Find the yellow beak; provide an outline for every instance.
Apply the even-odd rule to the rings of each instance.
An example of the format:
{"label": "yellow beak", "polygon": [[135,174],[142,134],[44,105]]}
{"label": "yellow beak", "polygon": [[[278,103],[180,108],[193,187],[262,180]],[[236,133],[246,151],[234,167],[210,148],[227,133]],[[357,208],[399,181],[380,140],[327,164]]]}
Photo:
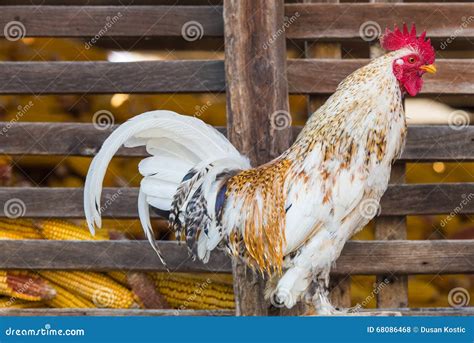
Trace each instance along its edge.
{"label": "yellow beak", "polygon": [[436,73],[437,70],[434,64],[429,64],[431,65],[424,65],[420,67],[420,69],[432,74]]}

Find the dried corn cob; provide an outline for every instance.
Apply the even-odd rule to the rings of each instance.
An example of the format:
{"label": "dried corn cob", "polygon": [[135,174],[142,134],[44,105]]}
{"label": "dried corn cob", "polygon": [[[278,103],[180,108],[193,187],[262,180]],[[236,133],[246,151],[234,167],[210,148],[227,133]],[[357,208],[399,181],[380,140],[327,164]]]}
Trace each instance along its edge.
{"label": "dried corn cob", "polygon": [[77,294],[75,294],[56,284],[51,282],[52,286],[56,289],[56,296],[52,299],[47,302],[48,305],[55,308],[95,308],[95,305],[90,301]]}
{"label": "dried corn cob", "polygon": [[88,229],[65,221],[59,220],[46,220],[38,223],[38,225],[42,234],[46,239],[55,240],[108,240],[108,234],[103,230],[95,235],[96,236],[91,235]]}
{"label": "dried corn cob", "polygon": [[97,307],[118,308],[125,308],[138,307],[132,292],[121,285],[104,274],[92,272],[81,272],[45,271],[39,273],[44,277],[49,280],[60,285],[70,291],[76,293],[93,302]]}
{"label": "dried corn cob", "polygon": [[25,239],[25,238],[21,233],[13,232],[9,230],[0,230],[0,240],[18,240]]}
{"label": "dried corn cob", "polygon": [[54,288],[50,286],[47,282],[37,275],[26,271],[0,271],[0,294],[6,295],[12,297],[25,300],[34,301],[48,300],[52,298],[56,295]]}
{"label": "dried corn cob", "polygon": [[8,239],[7,237],[16,237],[14,239],[41,239],[42,237],[33,222],[29,220],[17,219],[12,220],[8,219],[0,219],[0,237],[5,237],[4,239]]}
{"label": "dried corn cob", "polygon": [[118,271],[111,271],[106,274],[116,281],[122,285],[126,287],[130,286],[128,284],[127,272]]}
{"label": "dried corn cob", "polygon": [[12,297],[4,297],[0,298],[0,309],[13,308],[19,309],[30,308],[37,308],[46,307],[48,306],[44,303],[40,301],[30,301],[22,300]]}
{"label": "dried corn cob", "polygon": [[155,273],[154,277],[157,289],[165,298],[170,305],[176,308],[197,309],[233,309],[235,306],[233,289],[232,286],[219,282],[215,282],[209,277],[205,277],[193,275],[185,275],[179,274],[177,275],[165,273]]}

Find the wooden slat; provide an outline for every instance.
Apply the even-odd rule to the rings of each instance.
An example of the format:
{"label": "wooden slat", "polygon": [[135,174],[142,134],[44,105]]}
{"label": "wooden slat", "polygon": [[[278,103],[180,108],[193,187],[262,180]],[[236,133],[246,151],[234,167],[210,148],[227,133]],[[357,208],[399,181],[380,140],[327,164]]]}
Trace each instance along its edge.
{"label": "wooden slat", "polygon": [[[202,26],[202,34],[206,36],[222,36],[223,26],[222,7],[216,6],[40,6],[2,6],[0,14],[0,27],[5,27],[10,21],[18,21],[24,24],[26,37],[92,37],[97,36],[126,37],[181,36],[182,26],[193,20]],[[4,30],[1,30],[0,35],[4,36]],[[111,24],[106,27],[107,22]]]}
{"label": "wooden slat", "polygon": [[[388,216],[452,213],[457,208],[458,214],[474,214],[474,202],[472,198],[474,191],[474,183],[445,183],[443,184],[416,184],[390,185],[381,202],[381,214]],[[17,203],[22,201],[24,209],[24,217],[41,218],[59,217],[64,218],[83,218],[83,190],[79,188],[3,187],[0,191],[0,205],[11,199],[17,199]],[[137,218],[137,204],[138,188],[104,188],[102,204],[105,208],[102,215],[106,218]],[[6,216],[5,211],[0,212],[0,217]],[[151,213],[152,217],[158,217],[155,213]],[[106,199],[110,199],[108,204]]]}
{"label": "wooden slat", "polygon": [[[377,285],[384,285],[376,294],[376,298],[377,308],[400,308],[408,306],[408,275],[394,275],[386,274],[376,276],[376,281]],[[376,219],[374,231],[376,240],[391,240],[398,239],[402,240],[407,238],[407,220],[406,216],[397,216],[385,217],[383,216]],[[403,163],[399,163],[392,166],[390,179],[390,183],[395,184],[403,184],[406,180],[406,165]],[[380,56],[384,53],[383,50],[378,42],[374,42],[370,47],[370,57],[375,58]],[[371,0],[372,3],[395,3],[402,2],[401,0]],[[405,100],[403,100],[403,104],[405,107]]]}
{"label": "wooden slat", "polygon": [[[402,4],[370,4],[366,3],[324,4],[292,4],[286,6],[286,16],[290,17],[299,12],[299,18],[286,29],[287,37],[294,39],[360,39],[359,30],[361,25],[369,20],[376,21],[383,31],[387,26],[393,28],[394,23],[402,24],[407,21],[417,23],[419,31],[426,29],[429,37],[448,37],[461,27],[462,19],[474,14],[473,4],[463,3],[449,4],[431,3]],[[472,25],[468,25],[459,36],[473,38],[474,32]]]}
{"label": "wooden slat", "polygon": [[185,310],[163,309],[98,309],[70,309],[48,308],[42,309],[0,309],[0,317],[5,316],[232,316],[236,313],[231,310]]}
{"label": "wooden slat", "polygon": [[[61,309],[50,308],[52,309],[0,309],[0,316],[177,316],[231,316],[235,315],[234,311],[228,310],[158,310],[149,309],[145,310],[139,309]],[[417,309],[407,308],[400,308],[386,309],[383,311],[399,312],[404,316],[474,316],[474,307],[464,307],[462,308],[421,308]],[[360,313],[362,316],[366,312],[374,312],[373,308],[368,310],[361,310]]]}
{"label": "wooden slat", "polygon": [[[103,94],[112,93],[146,93],[223,92],[225,88],[224,62],[220,60],[179,60],[175,61],[153,61],[114,63],[106,62],[0,62],[0,94],[54,94],[87,93]],[[345,77],[358,68],[368,63],[367,59],[332,60],[328,59],[289,59],[287,72],[289,92],[296,94],[326,94],[334,92],[337,86]],[[459,94],[474,94],[474,88],[471,81],[474,77],[474,59],[443,59],[437,61],[438,73],[425,76],[425,83],[422,94],[448,95]]]}
{"label": "wooden slat", "polygon": [[[0,26],[4,27],[10,21],[20,21],[25,25],[27,37],[74,37],[95,36],[107,24],[107,17],[112,18],[119,12],[123,14],[119,20],[104,32],[103,37],[180,36],[183,24],[190,21],[198,21],[203,27],[204,36],[223,36],[223,28],[222,7],[218,6],[53,6],[41,6],[41,10],[37,10],[36,6],[3,6],[0,15]],[[447,38],[459,29],[462,22],[461,18],[474,14],[471,3],[445,4],[441,3],[393,4],[346,4],[293,4],[285,6],[285,15],[290,19],[297,11],[299,16],[286,30],[287,37],[293,39],[360,39],[359,28],[366,21],[375,20],[382,29],[395,23],[404,23],[409,17],[412,22],[419,23],[420,29],[427,29],[428,35],[433,38]],[[457,39],[474,38],[474,31],[472,25],[467,25]]]}
{"label": "wooden slat", "polygon": [[[332,304],[337,308],[347,308],[351,306],[351,283],[350,276],[344,275],[343,276],[331,278],[329,287],[330,289],[330,299]],[[340,43],[315,42],[305,41],[305,58],[309,58],[342,59],[342,51]],[[328,96],[316,95],[310,95],[308,98],[308,114],[310,115],[315,112],[318,108],[326,102]],[[303,3],[338,3],[340,0],[304,0]],[[319,22],[320,18],[317,19]]]}
{"label": "wooden slat", "polygon": [[181,61],[153,61],[114,63],[104,62],[0,62],[0,78],[2,82],[0,86],[0,94],[50,94],[79,93],[148,93],[203,92],[221,92],[225,90],[224,71],[224,62],[217,60],[185,60]]}
{"label": "wooden slat", "polygon": [[[1,268],[12,269],[15,265],[21,269],[61,269],[68,270],[72,269],[123,270],[149,270],[166,271],[155,252],[146,245],[147,241],[95,241],[52,241],[41,240],[15,241],[0,241],[0,246],[3,251],[10,251],[10,256],[0,253]],[[231,268],[231,260],[223,253],[219,252],[212,255],[208,263],[204,264],[190,256],[188,249],[185,245],[170,241],[160,242],[160,249],[166,258],[166,262],[170,271],[190,272],[229,272]],[[21,260],[22,268],[17,260]]]}
{"label": "wooden slat", "polygon": [[[366,64],[370,61],[366,59],[349,59],[337,61],[329,59],[325,60],[307,59],[290,59],[288,62],[288,80],[290,93],[312,94],[323,93],[330,93],[334,92],[337,86],[345,77],[358,68]],[[424,77],[425,82],[421,93],[426,94],[474,94],[474,88],[471,81],[474,77],[474,59],[440,59],[435,62],[439,71],[434,75],[428,75]]]}
{"label": "wooden slat", "polygon": [[[103,142],[117,126],[104,130],[96,129],[93,124],[77,123],[43,123],[21,122],[14,123],[0,122],[0,154],[17,155],[60,155],[83,156],[95,156]],[[457,130],[453,129],[446,125],[415,125],[408,128],[408,134],[407,143],[401,158],[402,162],[453,161],[465,161],[474,160],[474,126],[470,126]],[[116,156],[144,157],[148,156],[144,149],[123,149],[119,150]],[[293,134],[294,138],[300,132],[301,127],[293,127]],[[220,132],[226,135],[227,131],[224,127],[216,127]],[[25,118],[34,117],[34,113],[28,113]]]}
{"label": "wooden slat", "polygon": [[[41,6],[52,5],[69,5],[92,6],[135,6],[142,5],[165,6],[175,6],[177,2],[176,0],[94,0],[93,2],[90,0],[41,0]],[[222,5],[222,0],[179,0],[179,5],[192,5],[197,6]],[[2,0],[1,5],[29,5],[36,4],[35,0]]]}
{"label": "wooden slat", "polygon": [[[79,123],[46,123],[20,122],[14,123],[4,122],[0,122],[0,154],[17,155],[57,155],[80,156],[94,156],[99,150],[103,142],[117,126],[112,126],[105,128],[99,128],[93,124]],[[146,152],[144,148],[122,148],[117,152],[116,156],[139,157],[149,156]],[[226,132],[225,128],[219,127],[215,127],[221,132],[225,134]],[[34,116],[34,114],[28,114],[24,116]]]}
{"label": "wooden slat", "polygon": [[[164,267],[147,241],[92,241],[2,240],[0,244],[0,258],[2,269],[26,269],[43,270],[54,269],[69,270],[80,269],[105,271],[110,270],[165,271]],[[401,274],[439,274],[474,273],[474,240],[405,241],[348,241],[332,272],[337,275],[342,274],[362,274],[367,275],[392,273]],[[188,253],[187,248],[174,242],[166,241],[159,244],[169,268],[173,271],[218,272],[231,272],[231,260],[221,251],[213,252],[208,265],[192,259]]]}
{"label": "wooden slat", "polygon": [[[450,308],[441,308],[388,308],[380,311],[400,312],[402,316],[474,316],[474,307]],[[359,312],[364,316],[364,312],[374,313],[378,311],[373,309],[364,309]]]}

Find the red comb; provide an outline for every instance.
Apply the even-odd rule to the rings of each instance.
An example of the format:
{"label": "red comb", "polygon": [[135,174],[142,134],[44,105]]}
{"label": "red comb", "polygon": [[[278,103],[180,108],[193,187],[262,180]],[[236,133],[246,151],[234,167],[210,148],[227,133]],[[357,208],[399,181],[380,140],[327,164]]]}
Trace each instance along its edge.
{"label": "red comb", "polygon": [[403,26],[403,33],[396,25],[393,31],[391,31],[387,28],[384,35],[380,39],[381,46],[386,50],[391,51],[398,50],[408,46],[415,48],[419,52],[423,59],[426,64],[430,64],[434,63],[435,57],[435,51],[431,44],[430,39],[425,40],[426,32],[424,32],[418,37],[417,37],[415,25],[413,23],[411,30],[409,31],[407,26],[405,23]]}

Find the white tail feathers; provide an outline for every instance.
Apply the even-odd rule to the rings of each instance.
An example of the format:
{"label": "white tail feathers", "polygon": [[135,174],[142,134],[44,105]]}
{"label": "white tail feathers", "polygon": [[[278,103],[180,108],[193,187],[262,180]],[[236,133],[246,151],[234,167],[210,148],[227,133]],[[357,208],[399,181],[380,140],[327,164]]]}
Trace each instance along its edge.
{"label": "white tail feathers", "polygon": [[144,177],[141,183],[138,201],[138,208],[140,220],[146,235],[156,252],[161,256],[155,243],[149,217],[149,204],[162,210],[169,210],[174,195],[183,178],[191,168],[201,164],[223,159],[230,161],[229,167],[249,168],[249,163],[222,134],[210,126],[196,118],[185,116],[169,111],[152,111],[137,116],[129,120],[116,129],[105,141],[101,149],[92,161],[85,183],[84,194],[84,210],[89,229],[93,234],[96,227],[101,228],[101,197],[103,180],[109,163],[116,152],[123,145],[127,147],[146,146],[147,151],[152,156],[140,161],[139,170]]}

